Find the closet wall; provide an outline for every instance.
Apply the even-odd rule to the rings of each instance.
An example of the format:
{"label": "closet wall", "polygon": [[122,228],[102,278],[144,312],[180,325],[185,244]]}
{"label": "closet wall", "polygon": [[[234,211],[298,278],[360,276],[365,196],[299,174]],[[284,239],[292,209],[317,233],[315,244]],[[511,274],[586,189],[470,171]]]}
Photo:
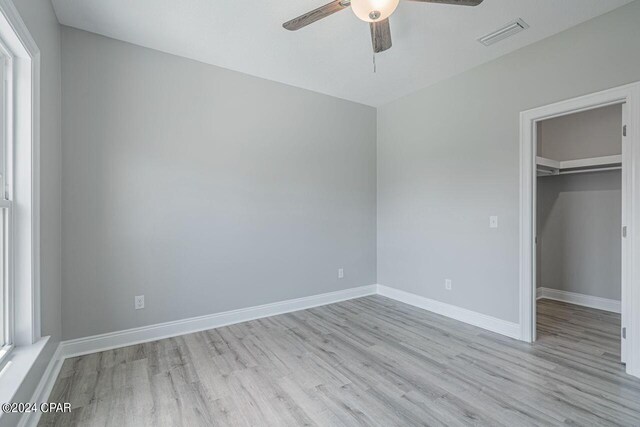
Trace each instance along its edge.
{"label": "closet wall", "polygon": [[[621,284],[621,171],[611,171],[573,174],[538,178],[537,209],[537,286],[611,299],[620,300]],[[621,154],[621,106],[617,105],[545,121],[538,124],[538,154],[556,160],[566,160]]]}

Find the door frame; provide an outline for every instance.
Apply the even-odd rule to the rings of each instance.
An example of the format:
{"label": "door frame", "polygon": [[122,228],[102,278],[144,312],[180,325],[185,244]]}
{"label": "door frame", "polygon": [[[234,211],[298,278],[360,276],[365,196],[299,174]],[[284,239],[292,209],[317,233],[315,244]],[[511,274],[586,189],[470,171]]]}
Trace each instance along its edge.
{"label": "door frame", "polygon": [[632,84],[618,87],[528,110],[520,113],[520,240],[519,316],[521,340],[532,343],[535,339],[536,315],[535,227],[536,199],[536,167],[535,163],[537,134],[537,123],[544,120],[616,104],[627,104],[623,109],[627,128],[627,135],[623,143],[622,158],[623,172],[623,226],[627,226],[627,237],[622,239],[622,317],[626,331],[626,339],[622,339],[622,352],[626,361],[626,371],[630,374],[640,378],[640,81]]}

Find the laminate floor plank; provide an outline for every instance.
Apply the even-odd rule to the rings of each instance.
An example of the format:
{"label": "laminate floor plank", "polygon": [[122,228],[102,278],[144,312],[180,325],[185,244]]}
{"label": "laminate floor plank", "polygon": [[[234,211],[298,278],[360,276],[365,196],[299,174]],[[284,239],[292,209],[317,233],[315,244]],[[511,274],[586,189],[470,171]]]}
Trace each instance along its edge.
{"label": "laminate floor plank", "polygon": [[40,426],[344,426],[536,426],[541,425],[640,426],[640,380],[627,375],[620,361],[620,315],[550,300],[537,301],[538,342],[527,344],[379,296],[372,296],[186,335],[65,360],[50,399],[71,404],[71,413],[44,414]]}

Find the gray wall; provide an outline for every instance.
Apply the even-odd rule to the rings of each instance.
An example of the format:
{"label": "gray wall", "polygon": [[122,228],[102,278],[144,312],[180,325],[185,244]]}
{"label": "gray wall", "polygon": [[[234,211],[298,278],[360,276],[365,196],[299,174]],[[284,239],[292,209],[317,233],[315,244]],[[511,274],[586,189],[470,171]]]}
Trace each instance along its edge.
{"label": "gray wall", "polygon": [[538,123],[537,142],[537,155],[559,161],[621,154],[622,105],[618,104],[542,121]]}
{"label": "gray wall", "polygon": [[[75,338],[376,283],[376,112],[373,108],[249,76],[69,28],[62,27],[63,148],[63,338]],[[146,309],[134,311],[134,295],[145,294]],[[345,279],[337,280],[337,268],[345,268]]]}
{"label": "gray wall", "polygon": [[621,171],[609,171],[538,178],[538,245],[540,252],[538,259],[538,286],[556,289],[605,298],[620,300],[621,288]]}
{"label": "gray wall", "polygon": [[[61,184],[61,121],[60,104],[61,100],[60,69],[60,28],[50,2],[39,0],[19,0],[14,3],[38,46],[41,53],[41,185],[41,312],[42,334],[52,336],[47,346],[43,351],[15,396],[14,401],[29,402],[61,336]],[[18,419],[17,414],[8,414],[0,417],[0,425],[15,425]]]}
{"label": "gray wall", "polygon": [[[537,286],[620,300],[621,288],[621,173],[616,171],[569,175],[539,177],[537,181]],[[543,121],[538,124],[538,154],[556,160],[566,160],[620,154],[621,148],[622,105],[615,105]]]}
{"label": "gray wall", "polygon": [[[640,39],[640,1],[624,7],[379,108],[378,119],[378,282],[509,321],[518,322],[519,113],[530,108],[640,80],[640,55],[635,55]],[[499,229],[488,229],[489,215],[499,215]],[[444,278],[453,279],[453,290],[445,291]]]}

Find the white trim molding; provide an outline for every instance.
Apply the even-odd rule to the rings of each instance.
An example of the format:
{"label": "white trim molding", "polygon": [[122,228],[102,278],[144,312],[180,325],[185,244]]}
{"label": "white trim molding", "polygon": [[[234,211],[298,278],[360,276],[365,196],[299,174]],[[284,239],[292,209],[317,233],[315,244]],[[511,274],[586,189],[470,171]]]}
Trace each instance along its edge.
{"label": "white trim molding", "polygon": [[[60,344],[59,343],[36,389],[30,402],[37,403],[47,403],[61,369],[65,358],[62,356]],[[40,419],[41,415],[41,411],[25,412],[16,427],[36,427]]]}
{"label": "white trim molding", "polygon": [[[522,339],[520,325],[515,323],[390,287],[378,284],[359,287],[311,296],[191,318],[65,341],[61,342],[31,400],[39,403],[47,401],[65,359],[69,358],[132,345],[226,326],[243,322],[330,304],[376,294],[499,334],[515,339]],[[569,299],[552,298],[556,294],[550,293],[550,298],[606,310],[602,305],[584,303],[586,298],[593,300],[611,301],[605,299],[555,291],[570,295]],[[38,425],[39,413],[23,415],[19,427]],[[538,296],[546,295],[542,289]]]}
{"label": "white trim molding", "polygon": [[640,378],[640,82],[631,84],[520,112],[520,196],[519,265],[520,271],[519,284],[520,296],[519,300],[521,339],[528,342],[534,342],[536,321],[535,306],[536,297],[535,246],[536,226],[535,222],[536,202],[535,197],[536,191],[535,166],[536,152],[536,133],[537,123],[543,120],[617,104],[623,104],[624,123],[627,127],[627,135],[623,140],[622,158],[623,174],[623,226],[627,227],[626,237],[622,239],[622,326],[626,328],[626,339],[622,340],[622,357],[626,364],[626,372]]}
{"label": "white trim molding", "polygon": [[217,328],[248,321],[306,309],[377,294],[457,320],[516,339],[520,338],[518,324],[424,297],[386,286],[378,285],[369,285],[349,289],[229,311],[113,332],[60,342],[60,356],[64,358],[73,357],[182,335]]}
{"label": "white trim molding", "polygon": [[568,303],[587,307],[615,313],[621,313],[621,301],[566,291],[545,287],[537,288],[537,299],[549,299]]}
{"label": "white trim molding", "polygon": [[[59,344],[34,393],[31,402],[41,403],[47,402],[54,386],[65,359],[74,357],[187,334],[212,329],[248,321],[297,311],[376,294],[378,287],[374,284],[332,292],[256,306],[147,326],[71,340],[63,341]],[[31,413],[25,413],[20,420],[18,427],[36,427],[42,414],[38,411]]]}
{"label": "white trim molding", "polygon": [[0,0],[0,37],[10,52],[12,64],[11,88],[13,95],[12,157],[13,161],[12,170],[7,173],[7,180],[12,179],[12,183],[7,188],[12,192],[13,208],[13,248],[14,257],[12,265],[14,310],[13,311],[13,339],[16,346],[32,345],[41,338],[40,311],[40,208],[39,204],[40,170],[40,51],[11,0]]}
{"label": "white trim molding", "polygon": [[61,342],[61,351],[65,358],[98,352],[137,344],[216,328],[267,317],[311,308],[375,294],[377,285],[369,285],[354,288],[267,304],[185,319],[146,326],[65,341]]}
{"label": "white trim molding", "polygon": [[[520,339],[520,328],[518,324],[434,300],[389,287],[374,284],[311,296],[191,318],[76,339],[61,342],[55,352],[31,400],[38,403],[47,402],[65,359],[98,352],[221,327],[248,321],[297,311],[377,294],[411,305],[478,327],[516,339]],[[36,426],[40,417],[40,412],[22,415],[19,427]]]}
{"label": "white trim molding", "polygon": [[388,298],[423,309],[447,317],[478,327],[500,334],[516,339],[520,339],[520,324],[507,321],[449,304],[383,285],[378,285],[377,289],[377,293]]}
{"label": "white trim molding", "polygon": [[40,274],[40,52],[28,29],[11,0],[0,0],[0,36],[5,54],[9,60],[10,66],[6,88],[12,103],[8,140],[10,151],[6,156],[12,160],[8,165],[2,192],[7,192],[11,201],[10,217],[11,225],[9,235],[12,258],[7,265],[10,278],[10,299],[13,303],[9,310],[11,330],[9,336],[13,345],[12,353],[3,368],[1,393],[14,396],[37,362],[39,356],[49,341],[48,337],[41,337]]}

